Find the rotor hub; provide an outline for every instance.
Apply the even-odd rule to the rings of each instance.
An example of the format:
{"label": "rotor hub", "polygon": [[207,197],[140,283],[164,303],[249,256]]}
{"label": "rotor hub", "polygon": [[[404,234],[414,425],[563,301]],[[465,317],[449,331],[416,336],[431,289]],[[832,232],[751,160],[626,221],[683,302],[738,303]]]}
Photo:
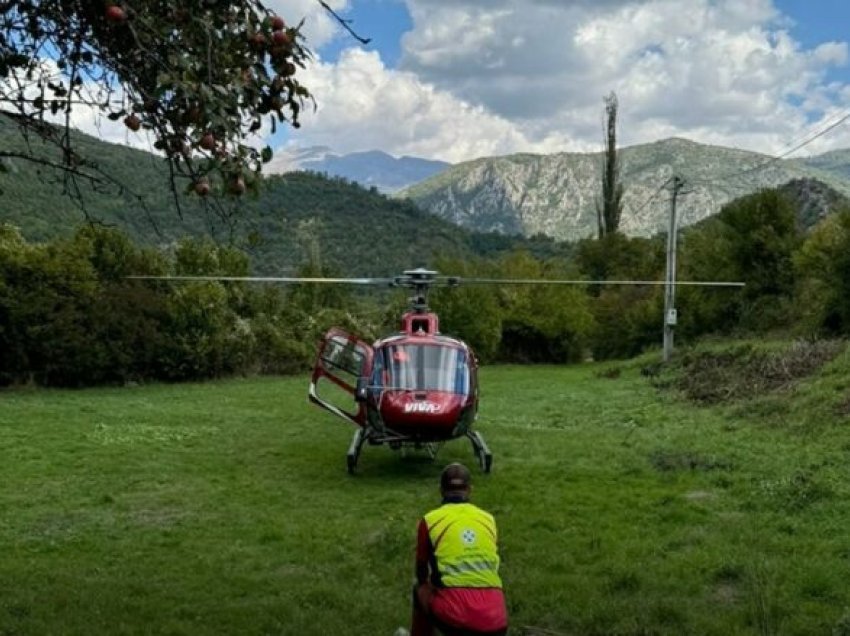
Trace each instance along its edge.
{"label": "rotor hub", "polygon": [[427,298],[428,291],[432,285],[436,283],[437,279],[437,272],[433,270],[428,270],[422,267],[404,271],[402,276],[398,276],[394,278],[393,286],[400,287],[406,287],[413,290],[413,294],[409,299],[410,305],[412,310],[418,313],[424,313],[428,311]]}

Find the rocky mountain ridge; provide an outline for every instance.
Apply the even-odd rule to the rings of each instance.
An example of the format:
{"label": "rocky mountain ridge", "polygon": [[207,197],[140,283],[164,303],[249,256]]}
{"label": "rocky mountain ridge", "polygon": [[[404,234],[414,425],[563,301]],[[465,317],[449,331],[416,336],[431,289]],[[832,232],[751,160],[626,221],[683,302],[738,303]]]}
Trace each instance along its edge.
{"label": "rocky mountain ridge", "polygon": [[[460,225],[478,230],[531,235],[542,234],[563,240],[574,240],[595,234],[597,226],[596,209],[603,154],[595,153],[522,154],[480,159],[455,165],[427,180],[401,191],[398,196],[410,198],[421,208]],[[649,236],[666,230],[669,215],[670,195],[665,186],[674,175],[684,178],[686,185],[677,203],[680,226],[690,225],[718,212],[726,202],[761,189],[780,186],[794,180],[817,180],[843,195],[850,196],[850,151],[839,151],[807,159],[782,160],[754,152],[701,144],[678,137],[620,149],[620,173],[625,189],[621,230],[632,236]]]}

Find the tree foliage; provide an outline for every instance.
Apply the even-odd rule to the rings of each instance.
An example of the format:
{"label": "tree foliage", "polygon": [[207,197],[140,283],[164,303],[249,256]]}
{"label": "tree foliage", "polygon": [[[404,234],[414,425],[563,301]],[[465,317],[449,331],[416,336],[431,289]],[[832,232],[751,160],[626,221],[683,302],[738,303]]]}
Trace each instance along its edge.
{"label": "tree foliage", "polygon": [[620,168],[617,150],[616,131],[618,108],[617,95],[613,91],[604,98],[606,118],[605,133],[605,149],[603,157],[602,192],[602,200],[597,202],[598,238],[618,232],[622,212],[624,187],[620,179]]}
{"label": "tree foliage", "polygon": [[789,324],[792,315],[790,305],[795,286],[793,255],[802,240],[802,234],[793,208],[787,199],[776,190],[766,190],[736,200],[724,206],[720,213],[686,235],[683,244],[680,270],[684,278],[696,280],[714,280],[743,281],[746,285],[744,289],[731,295],[718,290],[685,290],[680,297],[683,301],[693,299],[693,304],[698,308],[693,319],[696,324],[686,325],[691,318],[683,317],[687,328],[701,333],[706,329],[768,329]]}
{"label": "tree foliage", "polygon": [[[651,286],[603,285],[589,287],[587,292],[597,299],[591,304],[595,324],[591,347],[593,356],[598,359],[630,356],[640,352],[645,347],[659,340],[663,304],[661,288]],[[664,245],[660,239],[629,238],[618,232],[606,235],[597,240],[585,239],[579,242],[575,260],[578,269],[585,278],[596,281],[662,280],[664,276]]]}
{"label": "tree foliage", "polygon": [[[154,146],[167,158],[173,178],[187,178],[188,187],[205,196],[211,187],[237,196],[255,184],[263,162],[271,159],[271,148],[257,149],[247,141],[266,124],[273,130],[278,123],[298,126],[299,113],[310,92],[295,77],[310,53],[303,45],[299,25],[288,25],[257,0],[181,0],[172,2],[139,0],[8,0],[0,2],[0,114],[15,121],[25,135],[44,139],[57,146],[56,158],[33,157],[24,152],[15,155],[64,168],[68,177],[101,180],[103,172],[92,158],[81,156],[74,147],[71,126],[73,114],[81,109],[92,109],[114,120],[122,120],[130,130],[148,130],[155,138]],[[47,123],[59,121],[65,125],[57,127]]]}
{"label": "tree foliage", "polygon": [[49,385],[79,385],[109,382],[149,372],[151,343],[159,340],[157,316],[164,306],[146,290],[127,285],[121,278],[125,270],[143,272],[149,267],[156,270],[156,262],[149,254],[128,248],[125,238],[111,231],[82,230],[73,239],[57,241],[46,245],[28,245],[9,226],[3,226],[0,247],[0,342],[5,354],[0,363],[0,382],[31,381]]}
{"label": "tree foliage", "polygon": [[[430,303],[434,310],[438,312],[441,331],[459,337],[468,343],[483,361],[493,360],[496,355],[501,338],[502,324],[502,316],[493,288],[469,285],[458,288],[437,288],[431,292]],[[493,268],[480,259],[476,261],[445,257],[435,262],[437,270],[464,277],[489,276],[493,275]]]}
{"label": "tree foliage", "polygon": [[[252,270],[247,253],[200,239],[180,241],[163,251],[139,247],[118,231],[95,226],[82,227],[72,237],[30,244],[10,225],[0,228],[0,384],[31,382],[48,385],[71,386],[145,380],[188,380],[244,373],[288,373],[308,370],[323,332],[336,325],[370,340],[397,329],[404,297],[385,290],[346,294],[337,289],[286,288],[206,281],[180,283],[127,279],[127,274],[194,274],[243,275]],[[777,327],[803,329],[808,333],[849,334],[850,326],[850,210],[825,219],[805,240],[799,235],[792,207],[770,190],[729,205],[715,218],[683,232],[680,278],[694,280],[744,280],[745,290],[680,288],[678,334],[683,342],[707,334],[738,331],[759,335]],[[520,285],[469,285],[432,291],[430,304],[440,316],[442,332],[467,340],[483,361],[563,363],[582,359],[590,352],[595,358],[625,357],[661,344],[662,287],[603,285],[554,286]],[[447,255],[428,262],[441,271],[467,278],[661,280],[665,250],[660,239],[632,239],[615,234],[578,244],[573,259],[539,259],[522,250],[480,259]],[[301,274],[331,274],[316,259],[303,267]]]}
{"label": "tree foliage", "polygon": [[799,280],[797,294],[800,299],[798,306],[803,328],[809,332],[825,331],[830,334],[850,334],[850,210],[844,209],[825,219],[815,227],[795,256],[795,271]]}

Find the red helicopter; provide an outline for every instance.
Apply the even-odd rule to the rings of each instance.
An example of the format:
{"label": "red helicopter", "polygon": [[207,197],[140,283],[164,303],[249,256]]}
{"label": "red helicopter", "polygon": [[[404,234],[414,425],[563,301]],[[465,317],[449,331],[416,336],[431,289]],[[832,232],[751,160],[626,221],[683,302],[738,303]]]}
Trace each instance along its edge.
{"label": "red helicopter", "polygon": [[[434,271],[418,267],[393,278],[317,278],[194,276],[129,276],[134,279],[232,281],[275,283],[313,283],[405,287],[413,290],[409,310],[402,315],[400,331],[369,344],[336,327],[328,331],[320,344],[307,397],[314,404],[357,426],[347,453],[348,473],[354,473],[364,444],[389,445],[394,451],[410,447],[427,450],[433,457],[443,442],[463,437],[468,439],[482,470],[487,474],[491,469],[493,456],[480,433],[473,429],[479,405],[478,362],[471,348],[464,341],[440,334],[438,316],[427,306],[427,293],[432,286],[459,286],[460,277],[440,276]],[[738,282],[567,280],[463,278],[463,284],[585,285],[668,285],[743,286]]]}
{"label": "red helicopter", "polygon": [[[393,450],[408,446],[424,448],[433,454],[442,442],[461,437],[468,437],[483,472],[490,472],[493,456],[480,433],[473,428],[478,408],[477,360],[472,350],[463,341],[440,334],[438,316],[427,307],[427,290],[434,285],[456,286],[460,280],[455,277],[438,277],[436,272],[419,268],[391,280],[391,286],[412,288],[411,309],[402,315],[400,332],[381,339],[370,345],[339,329],[328,330],[320,346],[309,389],[309,401],[358,426],[347,453],[348,471],[353,474],[364,444],[379,445],[387,443]],[[351,396],[350,408],[346,409],[323,394],[325,380]]]}

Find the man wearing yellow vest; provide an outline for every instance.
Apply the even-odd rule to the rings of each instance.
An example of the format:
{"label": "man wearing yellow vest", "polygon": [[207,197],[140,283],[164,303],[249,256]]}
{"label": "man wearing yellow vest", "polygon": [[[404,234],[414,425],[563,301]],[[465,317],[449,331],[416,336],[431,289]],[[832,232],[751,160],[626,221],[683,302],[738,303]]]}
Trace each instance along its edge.
{"label": "man wearing yellow vest", "polygon": [[497,530],[493,516],[470,503],[471,480],[469,470],[460,463],[447,465],[441,476],[442,505],[424,516],[419,522],[416,556],[416,584],[414,592],[411,636],[431,636],[436,628],[446,635],[501,636],[507,633],[507,614],[501,580],[498,573],[500,560],[497,548]]}

